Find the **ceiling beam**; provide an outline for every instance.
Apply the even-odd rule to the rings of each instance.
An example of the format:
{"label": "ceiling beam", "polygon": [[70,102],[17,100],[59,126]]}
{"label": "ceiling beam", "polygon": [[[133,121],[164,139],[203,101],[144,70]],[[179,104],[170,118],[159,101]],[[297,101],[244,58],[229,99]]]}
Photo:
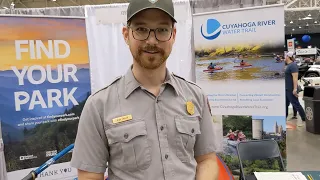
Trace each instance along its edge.
{"label": "ceiling beam", "polygon": [[289,8],[292,4],[296,3],[298,0],[292,0],[292,1],[285,5],[285,9]]}
{"label": "ceiling beam", "polygon": [[316,10],[320,10],[320,7],[298,7],[296,8],[285,8],[285,11],[309,11]]}

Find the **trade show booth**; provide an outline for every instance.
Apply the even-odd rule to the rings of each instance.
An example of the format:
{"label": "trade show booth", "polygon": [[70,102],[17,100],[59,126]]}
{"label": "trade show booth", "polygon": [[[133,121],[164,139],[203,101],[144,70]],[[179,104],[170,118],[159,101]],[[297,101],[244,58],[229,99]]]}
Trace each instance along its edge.
{"label": "trade show booth", "polygon": [[[39,180],[54,180],[68,178],[77,178],[77,170],[71,167],[69,163],[80,117],[83,108],[89,96],[112,82],[115,78],[124,74],[132,63],[132,57],[120,29],[126,24],[127,3],[102,5],[91,5],[68,8],[48,8],[44,10],[46,15],[38,15],[43,11],[22,9],[21,12],[32,14],[4,14],[0,16],[0,21],[5,23],[1,28],[2,42],[0,66],[0,102],[7,102],[0,105],[0,136],[2,133],[3,147],[0,140],[0,165],[6,164],[6,169],[0,168],[0,173],[8,172],[1,180],[20,180],[31,172],[36,174]],[[193,14],[190,0],[174,1],[176,19],[177,37],[171,54],[167,61],[167,69],[189,81],[197,83],[207,95],[214,125],[215,135],[212,139],[216,143],[219,164],[222,178],[239,179],[254,174],[255,170],[266,171],[286,171],[287,160],[286,145],[286,128],[285,105],[285,94],[284,62],[275,59],[284,53],[285,36],[284,31],[284,4],[279,4]],[[297,58],[316,60],[319,52],[317,48],[295,49]],[[271,148],[280,160],[264,160],[275,156],[262,151],[244,151],[243,149],[252,146],[260,149]]]}

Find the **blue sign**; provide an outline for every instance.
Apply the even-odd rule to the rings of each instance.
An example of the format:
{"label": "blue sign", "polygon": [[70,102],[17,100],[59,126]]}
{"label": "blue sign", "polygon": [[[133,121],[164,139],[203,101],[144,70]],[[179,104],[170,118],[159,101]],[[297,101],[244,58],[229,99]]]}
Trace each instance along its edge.
{"label": "blue sign", "polygon": [[217,33],[216,31],[220,28],[221,28],[221,26],[220,22],[215,19],[208,19],[207,22],[207,34],[209,34],[208,36],[204,35],[203,32],[203,25],[201,25],[201,33],[203,37],[209,40],[211,40],[215,39],[220,35],[221,31],[220,29]]}
{"label": "blue sign", "polygon": [[276,20],[272,20],[252,21],[237,23],[221,24],[218,20],[214,19],[207,19],[206,26],[206,35],[204,32],[204,28],[202,23],[201,28],[201,34],[205,39],[209,40],[213,40],[217,38],[221,35],[241,34],[246,33],[253,33],[257,32],[257,27],[273,26],[276,24]]}

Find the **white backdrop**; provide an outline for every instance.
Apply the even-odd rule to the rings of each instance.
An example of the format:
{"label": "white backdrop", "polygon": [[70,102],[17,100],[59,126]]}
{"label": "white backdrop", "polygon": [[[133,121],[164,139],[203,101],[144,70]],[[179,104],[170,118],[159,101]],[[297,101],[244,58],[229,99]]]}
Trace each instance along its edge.
{"label": "white backdrop", "polygon": [[[126,12],[128,4],[126,4],[113,4],[94,6],[85,6],[86,26],[90,60],[92,92],[101,89],[118,76],[125,74],[132,63],[132,56],[122,36],[122,28],[126,23]],[[192,15],[189,0],[174,1],[177,31],[176,41],[171,54],[167,62],[167,66],[171,72],[181,76],[188,80],[195,80],[194,73],[192,42]]]}

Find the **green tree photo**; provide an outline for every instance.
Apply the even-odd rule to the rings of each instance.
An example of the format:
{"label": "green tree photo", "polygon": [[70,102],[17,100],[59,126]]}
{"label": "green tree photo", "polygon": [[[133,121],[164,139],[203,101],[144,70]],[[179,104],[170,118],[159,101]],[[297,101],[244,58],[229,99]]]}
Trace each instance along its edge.
{"label": "green tree photo", "polygon": [[226,135],[229,131],[230,130],[234,131],[238,130],[243,131],[243,132],[246,136],[247,139],[252,139],[252,116],[224,116],[223,119],[223,134]]}
{"label": "green tree photo", "polygon": [[[15,142],[10,143],[6,145],[5,149],[7,153],[7,168],[8,172],[14,170],[18,170],[24,167],[36,167],[44,163],[51,158],[46,155],[46,151],[55,151],[59,152],[74,142],[76,137],[79,120],[81,113],[86,101],[90,94],[88,91],[86,99],[80,103],[79,101],[79,105],[75,106],[68,110],[66,109],[62,115],[71,115],[62,118],[74,118],[74,120],[63,121],[59,122],[58,121],[61,117],[53,119],[47,119],[52,122],[37,125],[31,129],[24,128],[22,131],[24,134],[24,141],[15,143]],[[71,157],[71,152],[60,159],[59,162],[66,162],[70,161]],[[20,160],[19,156],[32,155],[36,156],[36,158],[29,160]]]}

